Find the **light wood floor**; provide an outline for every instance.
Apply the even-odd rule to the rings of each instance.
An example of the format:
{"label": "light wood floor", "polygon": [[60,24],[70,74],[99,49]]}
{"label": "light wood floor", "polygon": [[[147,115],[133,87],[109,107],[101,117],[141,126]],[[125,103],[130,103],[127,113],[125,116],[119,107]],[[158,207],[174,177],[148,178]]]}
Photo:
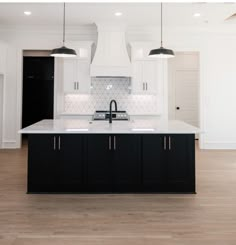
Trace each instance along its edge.
{"label": "light wood floor", "polygon": [[197,151],[197,195],[158,194],[152,195],[26,195],[26,161],[27,147],[20,150],[0,150],[0,245],[72,245],[76,244],[91,245],[127,245],[148,245],[152,244],[163,245],[236,245],[236,151]]}

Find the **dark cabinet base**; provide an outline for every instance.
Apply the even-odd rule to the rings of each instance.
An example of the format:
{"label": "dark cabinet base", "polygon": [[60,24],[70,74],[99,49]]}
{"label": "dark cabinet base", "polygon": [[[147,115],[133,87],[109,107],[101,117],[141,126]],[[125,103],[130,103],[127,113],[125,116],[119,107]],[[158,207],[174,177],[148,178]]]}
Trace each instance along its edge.
{"label": "dark cabinet base", "polygon": [[28,158],[28,186],[27,193],[69,193],[135,193],[196,193],[195,186],[195,142],[193,134],[170,135],[144,134],[97,135],[64,134],[66,135],[36,134],[29,135]]}

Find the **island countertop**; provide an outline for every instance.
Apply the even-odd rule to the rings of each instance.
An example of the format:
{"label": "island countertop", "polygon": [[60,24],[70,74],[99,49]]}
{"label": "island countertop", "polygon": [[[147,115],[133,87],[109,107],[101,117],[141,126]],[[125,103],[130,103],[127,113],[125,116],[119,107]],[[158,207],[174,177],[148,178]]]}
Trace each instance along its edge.
{"label": "island countertop", "polygon": [[137,119],[129,121],[114,121],[110,124],[106,121],[93,121],[81,119],[65,119],[43,120],[36,123],[25,128],[20,130],[19,133],[24,134],[190,134],[201,133],[200,129],[193,126],[184,122],[175,120],[170,120],[152,119]]}

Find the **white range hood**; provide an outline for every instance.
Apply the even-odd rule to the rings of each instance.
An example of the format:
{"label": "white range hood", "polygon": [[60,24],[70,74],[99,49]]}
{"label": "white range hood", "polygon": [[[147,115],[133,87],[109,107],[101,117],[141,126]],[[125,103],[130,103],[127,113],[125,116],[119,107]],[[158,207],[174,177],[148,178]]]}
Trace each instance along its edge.
{"label": "white range hood", "polygon": [[93,60],[91,66],[90,75],[93,77],[131,77],[131,65],[127,50],[125,38],[125,25],[117,24],[111,24],[97,23],[98,33],[98,39],[97,46]]}

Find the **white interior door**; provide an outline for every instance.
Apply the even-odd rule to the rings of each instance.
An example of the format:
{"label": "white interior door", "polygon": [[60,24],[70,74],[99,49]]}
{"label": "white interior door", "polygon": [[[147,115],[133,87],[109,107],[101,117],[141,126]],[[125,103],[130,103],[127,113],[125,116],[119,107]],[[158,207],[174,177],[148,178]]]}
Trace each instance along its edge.
{"label": "white interior door", "polygon": [[3,75],[0,74],[0,149],[2,146],[2,142],[3,126]]}
{"label": "white interior door", "polygon": [[[176,58],[168,60],[168,95],[169,119],[174,120],[180,120],[197,127],[199,127],[199,64],[199,52],[176,52]],[[195,137],[198,138],[198,136]]]}
{"label": "white interior door", "polygon": [[198,87],[199,76],[199,71],[183,70],[184,71],[178,70],[180,71],[176,71],[175,78],[175,119],[183,121],[197,127],[199,126],[199,113],[198,109],[199,101],[199,95],[198,97],[199,91],[198,92],[199,86]]}

